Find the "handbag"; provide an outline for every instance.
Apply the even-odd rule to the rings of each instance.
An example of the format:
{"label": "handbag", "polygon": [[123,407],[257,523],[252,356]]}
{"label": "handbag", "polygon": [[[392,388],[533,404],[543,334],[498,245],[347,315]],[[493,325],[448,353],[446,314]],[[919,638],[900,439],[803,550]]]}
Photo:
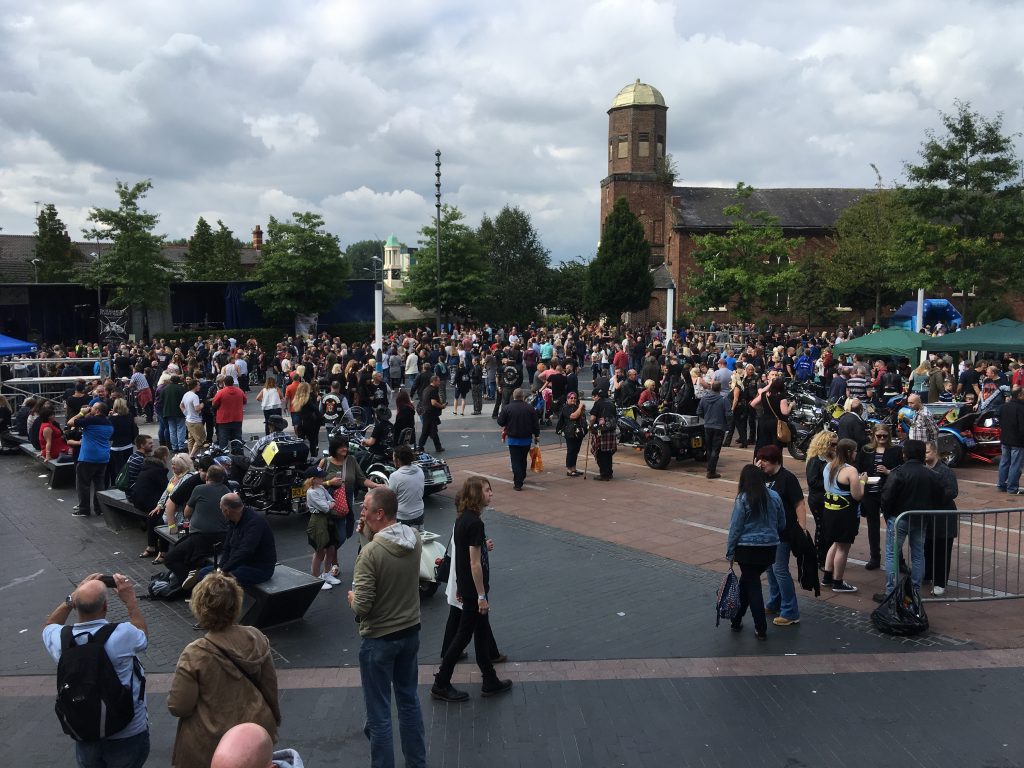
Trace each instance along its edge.
{"label": "handbag", "polygon": [[347,489],[344,483],[333,491],[332,496],[334,503],[334,516],[345,518],[350,512],[347,496]]}
{"label": "handbag", "polygon": [[779,442],[785,445],[789,444],[792,438],[792,434],[787,422],[780,417],[771,406],[770,401],[765,397],[765,401],[773,415],[777,419],[776,432],[776,437]]}
{"label": "handbag", "polygon": [[443,557],[435,567],[435,579],[438,583],[443,582],[447,583],[450,577],[452,560],[450,553],[452,539],[454,535],[454,528],[445,549],[445,553]]}
{"label": "handbag", "polygon": [[721,619],[731,621],[735,619],[739,611],[739,598],[738,579],[731,564],[729,570],[725,575],[716,595],[716,628],[719,624]]}

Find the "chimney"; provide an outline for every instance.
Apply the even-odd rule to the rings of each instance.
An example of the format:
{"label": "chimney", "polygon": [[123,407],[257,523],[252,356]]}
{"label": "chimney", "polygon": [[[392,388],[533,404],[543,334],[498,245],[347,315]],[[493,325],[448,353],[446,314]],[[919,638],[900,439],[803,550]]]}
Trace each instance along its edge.
{"label": "chimney", "polygon": [[252,231],[252,247],[257,250],[261,250],[263,242],[263,233],[259,225],[257,225]]}

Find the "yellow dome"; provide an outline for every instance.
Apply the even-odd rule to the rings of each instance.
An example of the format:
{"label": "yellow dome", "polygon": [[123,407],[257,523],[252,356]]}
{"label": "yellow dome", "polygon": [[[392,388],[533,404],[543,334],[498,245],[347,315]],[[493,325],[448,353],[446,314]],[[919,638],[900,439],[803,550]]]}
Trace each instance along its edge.
{"label": "yellow dome", "polygon": [[638,78],[634,83],[627,85],[619,91],[612,103],[612,109],[637,105],[653,105],[665,107],[665,101],[661,93],[652,86],[641,82]]}

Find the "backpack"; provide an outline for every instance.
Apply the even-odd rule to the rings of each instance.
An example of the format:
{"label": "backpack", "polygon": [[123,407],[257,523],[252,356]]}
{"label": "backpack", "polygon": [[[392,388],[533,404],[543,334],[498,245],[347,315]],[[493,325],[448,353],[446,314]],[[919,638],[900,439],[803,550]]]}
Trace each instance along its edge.
{"label": "backpack", "polygon": [[153,574],[149,585],[147,591],[150,598],[156,600],[173,600],[184,594],[179,577],[173,573],[165,570]]}
{"label": "backpack", "polygon": [[119,490],[126,492],[128,491],[130,486],[129,479],[129,466],[126,462],[115,479],[114,487]]}
{"label": "backpack", "polygon": [[435,367],[435,374],[442,378],[446,376],[448,372],[448,369],[444,361],[439,359]]}
{"label": "backpack", "polygon": [[[110,737],[127,727],[134,717],[136,702],[133,697],[131,684],[126,686],[121,682],[104,646],[119,624],[105,624],[89,636],[86,643],[79,645],[75,640],[72,626],[64,626],[61,631],[61,653],[57,670],[57,691],[55,711],[65,733],[80,742],[91,742]],[[145,690],[145,678],[137,658],[133,658],[133,678],[137,675],[140,680],[139,702],[143,702]]]}
{"label": "backpack", "polygon": [[902,379],[897,372],[888,372],[882,376],[880,383],[882,387],[883,393],[890,392],[901,393],[903,388]]}

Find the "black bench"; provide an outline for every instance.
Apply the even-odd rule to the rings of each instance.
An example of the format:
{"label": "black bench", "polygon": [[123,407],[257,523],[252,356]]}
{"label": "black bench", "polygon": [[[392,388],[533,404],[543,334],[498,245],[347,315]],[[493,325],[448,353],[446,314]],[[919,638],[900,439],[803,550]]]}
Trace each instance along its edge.
{"label": "black bench", "polygon": [[69,487],[75,485],[75,463],[71,461],[59,461],[51,459],[41,463],[41,452],[33,447],[28,441],[18,446],[23,453],[41,464],[51,475],[50,488]]}
{"label": "black bench", "polygon": [[243,615],[239,623],[256,627],[261,629],[279,625],[301,619],[321,590],[323,582],[310,574],[278,563],[271,579],[260,584],[245,587],[246,598],[243,608]]}
{"label": "black bench", "polygon": [[22,445],[29,444],[28,438],[9,431],[2,431],[0,434],[0,454],[17,455]]}
{"label": "black bench", "polygon": [[154,530],[158,537],[166,541],[169,545],[174,546],[182,537],[186,535],[186,532],[179,528],[177,534],[171,534],[168,525],[159,525],[161,526],[156,526]]}

